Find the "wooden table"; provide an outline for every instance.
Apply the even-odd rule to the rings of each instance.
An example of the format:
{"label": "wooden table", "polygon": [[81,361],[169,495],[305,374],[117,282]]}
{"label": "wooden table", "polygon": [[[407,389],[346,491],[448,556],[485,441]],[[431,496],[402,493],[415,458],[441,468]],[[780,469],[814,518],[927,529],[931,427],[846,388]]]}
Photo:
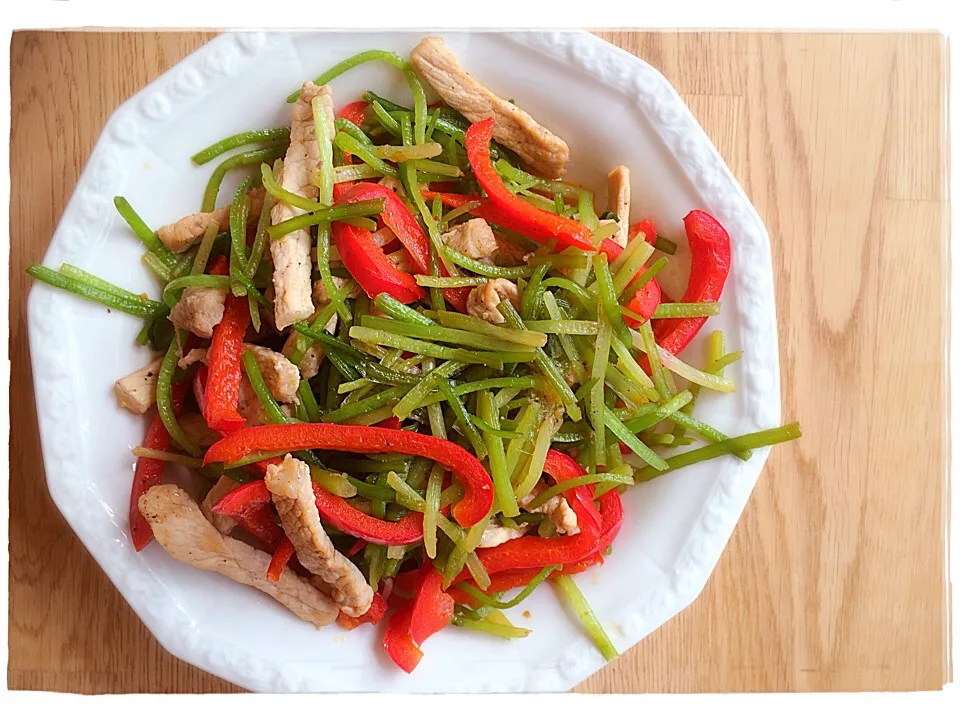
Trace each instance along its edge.
{"label": "wooden table", "polygon": [[[581,686],[582,692],[892,690],[940,688],[947,677],[945,622],[946,328],[945,42],[938,35],[662,33],[609,32],[602,35],[659,67],[676,87],[715,143],[764,218],[773,244],[781,353],[784,421],[801,420],[804,440],[775,449],[715,573],[694,605]],[[100,128],[114,107],[212,36],[201,33],[126,34],[15,32],[12,44],[12,157],[10,354],[12,359],[9,662],[10,688],[80,692],[223,692],[237,689],[168,655],[144,628],[65,524],[45,488],[35,416],[24,302],[30,284],[22,269],[41,258]]]}

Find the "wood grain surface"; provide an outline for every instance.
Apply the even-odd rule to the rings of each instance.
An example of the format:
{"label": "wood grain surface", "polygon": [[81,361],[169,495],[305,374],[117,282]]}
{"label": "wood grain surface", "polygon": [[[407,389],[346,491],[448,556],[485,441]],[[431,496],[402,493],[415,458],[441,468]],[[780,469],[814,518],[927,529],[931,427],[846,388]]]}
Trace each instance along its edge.
{"label": "wood grain surface", "polygon": [[[683,96],[761,213],[772,238],[780,339],[784,422],[799,419],[805,431],[802,441],[775,449],[721,561],[700,597],[691,607],[578,688],[583,692],[833,691],[938,689],[948,679],[945,586],[947,212],[945,111],[946,41],[939,35],[602,32],[602,36],[657,66]],[[101,127],[116,106],[212,36],[202,33],[19,32],[12,39],[12,153],[10,354],[11,358],[9,683],[10,688],[96,693],[142,692],[229,692],[236,688],[171,657],[153,639],[66,525],[47,494],[38,439],[26,329],[27,264],[40,260]]]}

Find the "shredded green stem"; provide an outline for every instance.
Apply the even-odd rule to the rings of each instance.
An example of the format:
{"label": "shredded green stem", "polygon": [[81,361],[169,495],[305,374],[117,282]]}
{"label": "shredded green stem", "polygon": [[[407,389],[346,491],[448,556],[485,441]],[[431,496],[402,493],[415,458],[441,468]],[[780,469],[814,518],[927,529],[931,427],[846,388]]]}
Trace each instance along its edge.
{"label": "shredded green stem", "polygon": [[676,252],[677,248],[676,244],[668,239],[658,235],[654,244],[654,247],[658,250],[667,254],[672,255]]}
{"label": "shredded green stem", "polygon": [[619,296],[623,300],[628,302],[631,299],[652,279],[667,265],[669,259],[661,257],[654,262],[650,267],[629,284]]}
{"label": "shredded green stem", "polygon": [[635,482],[643,482],[659,476],[667,472],[724,455],[760,448],[793,440],[801,437],[802,433],[799,423],[795,422],[780,427],[743,435],[672,456],[666,460],[668,466],[664,471],[651,467],[641,469],[634,476]]}
{"label": "shredded green stem", "polygon": [[349,332],[349,336],[362,342],[396,348],[426,356],[449,360],[455,360],[469,364],[479,363],[500,370],[505,362],[526,362],[533,358],[530,352],[480,352],[447,347],[402,336],[392,333],[365,327],[353,326]]}
{"label": "shredded green stem", "polygon": [[539,494],[530,502],[525,505],[526,509],[535,510],[553,498],[573,488],[589,484],[597,484],[602,482],[620,485],[630,485],[634,484],[633,476],[608,472],[590,474],[567,480],[551,486]]}
{"label": "shredded green stem", "polygon": [[655,319],[668,318],[692,318],[714,316],[720,313],[720,303],[660,303],[651,317]]}
{"label": "shredded green stem", "polygon": [[60,270],[61,274],[103,292],[108,293],[128,302],[140,304],[154,312],[161,310],[162,304],[158,302],[130,292],[111,283],[70,264],[61,264]]}
{"label": "shredded green stem", "polygon": [[340,205],[295,216],[278,224],[270,226],[268,230],[270,237],[274,239],[284,236],[296,230],[327,222],[340,221],[350,218],[371,217],[381,214],[385,206],[384,199],[374,199]]}
{"label": "shredded green stem", "polygon": [[542,332],[546,334],[581,335],[595,335],[599,332],[598,323],[593,321],[577,320],[546,320],[538,321],[533,320],[524,322],[529,330]]}
{"label": "shredded green stem", "polygon": [[342,152],[355,155],[382,175],[397,178],[398,174],[397,169],[378,157],[372,144],[364,143],[349,133],[341,131],[334,137],[334,143]]}
{"label": "shredded green stem", "polygon": [[652,467],[662,470],[667,468],[666,462],[641,441],[621,422],[610,408],[604,407],[604,423],[618,439],[625,444],[641,459]]}
{"label": "shredded green stem", "polygon": [[551,580],[564,596],[583,623],[588,634],[606,661],[610,661],[618,657],[618,652],[592,609],[572,578],[568,575],[561,575]]}
{"label": "shredded green stem", "polygon": [[167,268],[171,268],[176,262],[176,256],[165,247],[155,234],[140,217],[125,198],[117,195],[114,199],[115,208],[138,237],[149,252],[153,253]]}
{"label": "shredded green stem", "polygon": [[410,160],[429,159],[437,156],[442,153],[442,147],[439,143],[433,142],[412,146],[398,146],[384,145],[374,146],[374,153],[382,159],[398,163]]}
{"label": "shredded green stem", "polygon": [[553,565],[544,568],[534,576],[528,584],[510,601],[499,601],[479,590],[469,583],[465,582],[458,583],[455,587],[466,593],[476,600],[481,605],[491,607],[500,610],[510,609],[516,607],[530,596],[539,585],[552,573],[561,569],[563,565]]}
{"label": "shredded green stem", "polygon": [[[506,449],[506,461],[508,475],[513,478],[518,467],[521,455],[527,452],[527,448],[532,444],[540,414],[541,404],[535,400],[529,400],[525,404],[513,426],[517,436],[510,441]],[[515,422],[501,420],[501,427],[505,427],[508,422]]]}
{"label": "shredded green stem", "polygon": [[418,383],[404,395],[402,399],[393,408],[394,415],[403,421],[419,406],[419,404],[436,386],[437,378],[447,378],[463,369],[464,363],[449,360],[426,372]]}
{"label": "shredded green stem", "polygon": [[503,516],[514,517],[519,513],[517,498],[511,485],[506,463],[505,452],[502,439],[489,430],[499,430],[499,416],[494,407],[492,393],[487,390],[480,392],[477,397],[477,407],[480,418],[489,428],[483,435],[489,458],[490,470],[493,481],[496,498]]}
{"label": "shredded green stem", "polygon": [[59,288],[127,314],[146,319],[153,317],[158,310],[156,302],[139,299],[135,300],[106,291],[95,286],[37,264],[28,267],[26,272],[34,278],[52,286]]}
{"label": "shredded green stem", "polygon": [[164,283],[168,282],[172,279],[170,269],[155,255],[147,250],[142,257],[142,261],[155,276]]}
{"label": "shredded green stem", "polygon": [[391,471],[387,473],[387,484],[396,492],[396,502],[407,509],[418,512],[423,513],[425,509],[425,500],[420,494],[406,483],[396,472]]}
{"label": "shredded green stem", "polygon": [[465,617],[461,615],[455,615],[452,622],[455,626],[467,629],[486,633],[507,639],[526,638],[532,631],[528,629],[492,622],[486,619],[476,620]]}
{"label": "shredded green stem", "polygon": [[469,331],[443,327],[437,325],[429,326],[409,323],[399,320],[384,318],[368,315],[361,320],[361,326],[393,333],[402,336],[492,350],[519,353],[530,353],[530,346],[496,339]]}
{"label": "shredded green stem", "polygon": [[[402,71],[407,67],[407,62],[399,55],[393,52],[373,49],[362,52],[345,59],[314,79],[314,83],[319,86],[326,84],[352,68],[367,62],[377,60],[385,62]],[[296,102],[300,95],[300,89],[289,95],[286,99],[288,103]]]}
{"label": "shredded green stem", "polygon": [[517,279],[533,275],[535,268],[529,265],[522,265],[509,267],[492,265],[474,260],[448,246],[444,246],[443,253],[449,260],[458,266],[475,273],[490,278],[498,278]]}
{"label": "shredded green stem", "polygon": [[348,420],[355,419],[365,414],[385,407],[390,401],[399,399],[409,391],[404,385],[390,388],[370,397],[351,403],[345,403],[336,410],[321,415],[322,422],[329,423],[342,423]]}
{"label": "shredded green stem", "polygon": [[223,161],[214,171],[206,187],[201,208],[201,212],[213,212],[216,208],[220,187],[225,176],[228,171],[242,165],[255,165],[271,162],[283,156],[285,149],[285,144],[278,144],[257,150],[249,151],[232,156]]}
{"label": "shredded green stem", "polygon": [[167,349],[158,374],[156,392],[156,400],[158,413],[171,438],[185,451],[191,455],[199,457],[203,455],[203,451],[189,439],[178,423],[173,407],[172,390],[172,381],[180,356],[179,352],[182,344],[179,340],[185,334],[179,331]]}
{"label": "shredded green stem", "polygon": [[478,333],[495,339],[536,348],[544,346],[547,341],[547,336],[542,333],[525,330],[519,330],[495,325],[479,318],[448,311],[436,313],[438,322],[443,326]]}
{"label": "shredded green stem", "polygon": [[164,302],[167,306],[172,308],[176,303],[179,298],[178,291],[188,287],[196,287],[229,288],[231,280],[230,276],[214,275],[203,275],[189,275],[172,280],[163,288],[163,296]]}
{"label": "shredded green stem", "polygon": [[538,428],[534,438],[533,447],[529,460],[522,474],[515,484],[516,496],[520,498],[526,497],[533,489],[542,476],[547,453],[550,449],[554,435],[560,426],[560,421],[549,410]]}
{"label": "shredded green stem", "polygon": [[465,276],[453,277],[438,277],[430,275],[415,274],[416,283],[422,287],[439,288],[466,287],[471,287],[483,285],[488,281],[486,278],[481,278]]}
{"label": "shredded green stem", "polygon": [[435,463],[428,476],[425,497],[424,526],[424,545],[427,556],[432,559],[436,558],[437,544],[437,538],[436,533],[442,483],[445,472],[444,466]]}
{"label": "shredded green stem", "polygon": [[246,145],[258,143],[288,143],[290,131],[287,127],[275,128],[246,131],[228,137],[218,141],[198,152],[191,157],[192,162],[197,165],[202,165],[212,160],[226,152]]}
{"label": "shredded green stem", "polygon": [[470,443],[473,448],[478,459],[484,459],[487,453],[484,441],[460,397],[456,394],[450,382],[445,378],[438,377],[435,382],[438,389],[453,411],[458,421],[461,432]]}
{"label": "shredded green stem", "polygon": [[202,458],[195,457],[169,452],[156,450],[139,446],[132,449],[132,453],[134,456],[174,463],[195,469],[203,468],[203,462]]}

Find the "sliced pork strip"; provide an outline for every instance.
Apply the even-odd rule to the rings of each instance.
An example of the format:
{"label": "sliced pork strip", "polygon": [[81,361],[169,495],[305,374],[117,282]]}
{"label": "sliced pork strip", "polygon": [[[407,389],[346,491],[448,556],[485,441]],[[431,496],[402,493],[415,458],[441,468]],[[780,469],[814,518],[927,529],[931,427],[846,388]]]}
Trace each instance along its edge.
{"label": "sliced pork strip", "polygon": [[[274,305],[276,327],[281,330],[310,316],[315,311],[311,298],[311,237],[308,229],[301,229],[271,241],[270,247],[274,268],[273,282],[275,291]],[[293,106],[290,139],[279,180],[284,189],[315,201],[318,190],[310,181],[319,169],[319,151],[313,118],[312,102],[315,97],[320,97],[330,123],[327,129],[332,139],[334,132],[332,94],[328,86],[319,87],[308,80],[302,87],[300,96]],[[306,212],[278,201],[271,209],[271,224],[277,224]]]}
{"label": "sliced pork strip", "polygon": [[120,379],[116,382],[114,388],[117,401],[120,406],[138,414],[145,414],[156,401],[156,394],[158,374],[163,358],[159,357],[147,365]]}
{"label": "sliced pork strip", "polygon": [[563,140],[538,123],[526,112],[514,104],[492,92],[472,78],[461,66],[454,55],[440,38],[426,38],[415,47],[410,56],[416,69],[446,103],[460,112],[472,123],[493,116],[495,120],[494,138],[513,151],[536,171],[549,178],[558,178],[563,175],[569,156],[569,148]]}
{"label": "sliced pork strip", "polygon": [[255,588],[271,596],[303,620],[319,628],[334,622],[339,610],[332,601],[312,584],[292,572],[283,572],[278,583],[271,583],[266,577],[271,556],[240,541],[223,535],[205,518],[196,503],[181,489],[174,485],[160,485],[152,488],[139,499],[139,510],[149,524],[158,543],[174,558],[199,569],[216,572],[235,581]]}
{"label": "sliced pork strip", "polygon": [[620,165],[608,174],[608,210],[615,213],[618,218],[618,233],[612,238],[622,247],[626,247],[628,240],[628,232],[630,221],[630,209],[631,197],[630,174],[629,169],[624,166]]}
{"label": "sliced pork strip", "polygon": [[561,496],[553,497],[538,507],[531,507],[531,503],[539,493],[546,489],[546,484],[538,483],[534,490],[520,501],[520,505],[525,511],[540,513],[547,515],[557,528],[558,534],[565,535],[575,535],[580,532],[577,515],[568,503],[566,499]]}
{"label": "sliced pork strip", "polygon": [[519,290],[516,284],[506,278],[494,278],[472,289],[467,298],[467,314],[494,324],[501,324],[506,321],[498,307],[499,303],[505,299],[509,300],[514,307],[519,310],[520,300]]}
{"label": "sliced pork strip", "polygon": [[227,475],[222,475],[214,485],[207,493],[200,506],[203,516],[223,535],[228,535],[238,525],[231,517],[213,512],[212,507],[217,502],[226,494],[240,485]]}
{"label": "sliced pork strip", "polygon": [[282,354],[261,346],[244,343],[243,350],[252,352],[258,368],[270,393],[280,403],[291,403],[296,401],[300,378],[299,370],[289,359]]}
{"label": "sliced pork strip", "polygon": [[288,454],[280,465],[269,466],[265,479],[266,486],[270,490],[284,530],[296,549],[297,558],[305,569],[314,574],[332,588],[332,597],[345,614],[357,617],[369,610],[373,597],[373,591],[358,568],[347,558],[335,549],[321,525],[311,481],[309,466]]}
{"label": "sliced pork strip", "polygon": [[180,298],[171,309],[169,316],[171,322],[175,327],[186,330],[202,338],[211,338],[215,326],[222,320],[227,292],[227,288],[203,287],[187,287]]}
{"label": "sliced pork strip", "polygon": [[[209,224],[214,222],[218,227],[218,232],[224,232],[229,230],[229,219],[230,205],[215,209],[213,212],[202,212],[187,216],[173,223],[160,227],[157,231],[157,235],[160,240],[171,252],[180,253],[200,242]],[[259,220],[264,198],[264,191],[261,186],[247,191],[251,202],[248,223],[255,223]]]}

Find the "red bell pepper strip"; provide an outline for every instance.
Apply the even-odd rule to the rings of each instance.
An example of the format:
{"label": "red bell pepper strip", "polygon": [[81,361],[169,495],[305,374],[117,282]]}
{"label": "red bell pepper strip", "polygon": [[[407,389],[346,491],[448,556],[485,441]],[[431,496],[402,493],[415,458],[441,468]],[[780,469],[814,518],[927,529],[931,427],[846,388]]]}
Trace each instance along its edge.
{"label": "red bell pepper strip", "polygon": [[545,243],[557,238],[559,247],[575,246],[585,250],[594,250],[592,232],[582,223],[533,206],[510,193],[497,173],[490,158],[490,147],[495,119],[491,117],[472,124],[465,133],[465,145],[468,159],[478,182],[489,197],[492,204],[512,221],[513,228],[536,242]]}
{"label": "red bell pepper strip", "polygon": [[227,258],[222,255],[218,255],[214,260],[209,270],[209,274],[214,275],[229,275],[229,264]]}
{"label": "red bell pepper strip", "polygon": [[[430,275],[430,240],[416,219],[396,194],[385,186],[367,182],[358,182],[337,198],[337,204],[381,198],[385,200],[386,207],[380,218],[394,233],[403,246],[407,250],[418,273]],[[466,300],[471,288],[448,288],[443,290],[443,296],[461,312],[465,312]],[[447,276],[446,266],[440,265],[441,276]]]}
{"label": "red bell pepper strip", "polygon": [[[578,520],[578,527],[582,528],[587,523],[601,528],[601,516],[593,503],[593,485],[582,485],[567,491],[563,494],[569,505],[575,510]],[[550,476],[557,483],[583,476],[586,472],[573,458],[562,452],[554,450],[549,450],[545,459],[544,472]]]}
{"label": "red bell pepper strip", "polygon": [[267,570],[266,576],[269,581],[278,584],[283,570],[295,553],[295,548],[289,539],[285,535],[273,552],[271,560]]}
{"label": "red bell pepper strip", "polygon": [[[163,480],[164,461],[151,458],[137,457],[131,492],[129,515],[130,533],[135,550],[139,552],[149,545],[153,537],[152,529],[140,512],[138,504],[140,497],[153,487],[161,484]],[[142,444],[146,448],[159,451],[168,451],[170,443],[170,436],[156,410]],[[185,382],[173,384],[172,391],[174,413],[179,413],[189,384]]]}
{"label": "red bell pepper strip", "polygon": [[[680,302],[689,303],[718,302],[731,265],[731,249],[729,235],[718,221],[702,210],[693,210],[683,219],[691,255],[691,269],[687,288]],[[653,322],[653,329],[658,345],[675,355],[682,351],[696,335],[706,322],[707,317],[657,320]]]}
{"label": "red bell pepper strip", "polygon": [[250,320],[247,300],[227,293],[223,318],[214,329],[208,354],[208,364],[209,370],[205,393],[203,413],[209,427],[215,430],[228,431],[239,429],[246,422],[238,412],[239,390],[242,373],[241,366],[241,355],[243,342]]}
{"label": "red bell pepper strip", "polygon": [[600,511],[602,522],[599,550],[604,550],[611,545],[621,529],[623,517],[623,507],[620,495],[615,489],[603,494],[599,499]]}
{"label": "red bell pepper strip", "polygon": [[362,539],[357,539],[355,543],[349,548],[345,554],[348,557],[352,557],[355,555],[367,545],[367,541]]}
{"label": "red bell pepper strip", "polygon": [[[635,293],[633,298],[627,304],[627,309],[636,314],[642,317],[645,321],[650,319],[660,303],[661,297],[661,290],[659,284],[653,278]],[[638,327],[641,323],[640,321],[624,315],[624,322],[630,327]],[[645,271],[645,266],[642,266],[640,272]]]}
{"label": "red bell pepper strip", "polygon": [[423,514],[413,512],[394,522],[382,520],[359,511],[343,499],[314,484],[314,493],[319,514],[324,520],[340,530],[365,541],[383,545],[404,545],[419,542],[423,536]]}
{"label": "red bell pepper strip", "polygon": [[336,114],[336,118],[343,118],[348,120],[359,127],[365,120],[366,109],[369,104],[363,100],[349,103],[341,108]]}
{"label": "red bell pepper strip", "polygon": [[441,573],[436,570],[432,563],[426,562],[421,570],[419,588],[413,605],[410,622],[410,632],[413,642],[419,647],[429,637],[449,625],[454,615],[454,602],[452,597],[443,591],[443,578]]}
{"label": "red bell pepper strip", "polygon": [[333,240],[344,266],[371,299],[382,292],[386,292],[400,302],[408,304],[424,297],[425,293],[417,284],[414,276],[399,269],[373,240],[371,231],[335,221],[332,225]]}
{"label": "red bell pepper strip", "polygon": [[[386,545],[403,545],[418,542],[423,537],[423,526],[422,513],[412,513],[396,522],[385,521],[362,513],[344,500],[314,485],[316,505],[322,518],[339,529],[363,541]],[[212,508],[214,512],[234,517],[246,515],[252,510],[270,503],[271,495],[262,479],[244,484],[225,494]]]}
{"label": "red bell pepper strip", "polygon": [[[359,127],[365,120],[365,113],[368,103],[364,101],[358,101],[346,104],[335,116],[337,119],[342,118],[348,120]],[[344,163],[347,165],[352,164],[352,155],[348,153],[343,153]],[[334,199],[338,199],[336,196],[336,190],[337,186],[335,184],[334,189],[335,194]],[[343,183],[348,186],[353,183]]]}
{"label": "red bell pepper strip", "polygon": [[268,505],[271,501],[272,497],[263,480],[244,483],[224,494],[211,508],[214,513],[234,517],[244,514],[250,510],[262,505]]}
{"label": "red bell pepper strip", "polygon": [[[193,391],[196,402],[199,409],[202,415],[204,405],[205,389],[208,372],[206,365],[200,364],[193,377]],[[270,460],[266,461],[257,461],[250,464],[250,468],[255,468],[259,474],[265,475],[268,466],[280,461],[278,460]],[[224,437],[230,433],[214,430],[220,437]]]}
{"label": "red bell pepper strip", "polygon": [[358,182],[338,200],[338,204],[368,200],[381,199],[385,200],[385,210],[380,216],[383,221],[394,233],[409,253],[418,273],[430,274],[430,240],[413,215],[394,192],[385,186],[368,182]]}
{"label": "red bell pepper strip", "polygon": [[408,674],[412,672],[423,657],[423,653],[413,641],[410,630],[410,623],[414,605],[413,601],[407,601],[400,606],[389,619],[383,639],[383,645],[388,655],[394,663]]}
{"label": "red bell pepper strip", "polygon": [[[496,547],[477,549],[477,554],[489,575],[507,570],[535,568],[541,568],[551,565],[564,565],[579,561],[598,551],[602,528],[602,518],[593,503],[592,496],[593,492],[592,485],[584,485],[563,494],[578,517],[579,534],[550,538],[525,536],[508,541]],[[560,481],[584,475],[583,469],[570,457],[557,451],[549,450],[544,470],[556,480]],[[458,576],[457,581],[471,577],[466,570]]]}
{"label": "red bell pepper strip", "polygon": [[399,418],[393,416],[375,424],[375,427],[379,427],[397,430],[399,430],[401,422]]}
{"label": "red bell pepper strip", "polygon": [[372,453],[400,453],[425,457],[441,464],[455,473],[464,489],[464,496],[452,509],[453,516],[462,527],[469,527],[483,520],[492,507],[494,496],[492,479],[477,458],[453,442],[414,432],[384,428],[316,423],[298,423],[285,425],[270,425],[244,428],[217,442],[207,450],[204,462],[235,462],[252,453],[260,451],[289,451],[311,449],[337,450],[345,452]]}
{"label": "red bell pepper strip", "polygon": [[381,593],[378,592],[373,595],[373,600],[370,607],[367,612],[358,617],[353,617],[346,615],[342,612],[338,614],[337,623],[346,630],[352,630],[361,625],[367,623],[375,626],[384,617],[388,608],[387,602]]}

